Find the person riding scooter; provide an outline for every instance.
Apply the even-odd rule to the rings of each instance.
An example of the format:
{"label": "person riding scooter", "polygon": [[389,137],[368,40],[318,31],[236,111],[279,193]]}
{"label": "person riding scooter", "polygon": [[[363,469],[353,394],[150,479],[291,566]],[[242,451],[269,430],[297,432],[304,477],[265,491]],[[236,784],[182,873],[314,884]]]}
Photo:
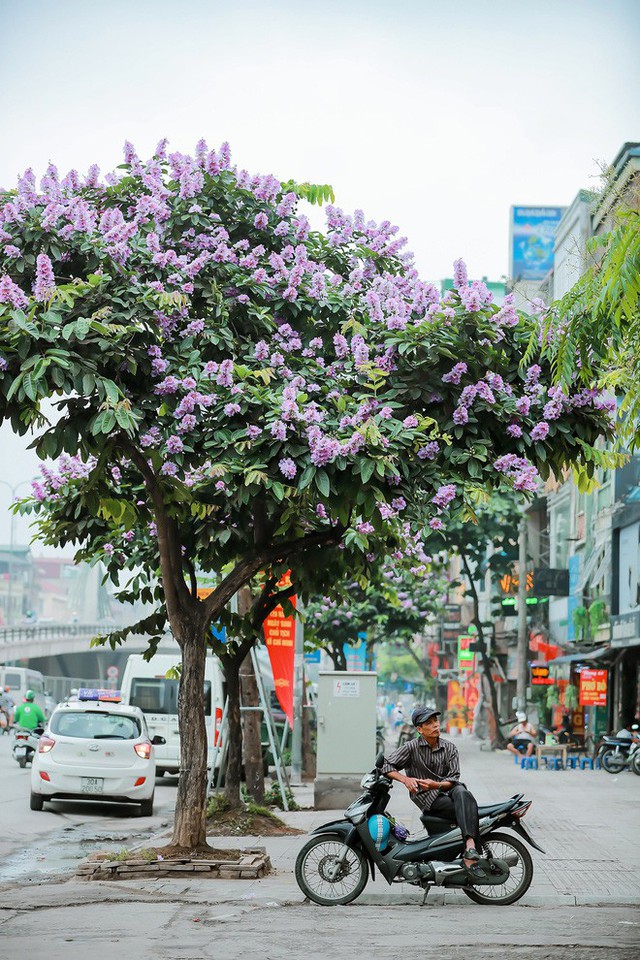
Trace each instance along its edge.
{"label": "person riding scooter", "polygon": [[25,701],[15,709],[13,720],[14,727],[21,727],[29,730],[33,730],[40,726],[44,727],[46,724],[46,719],[44,713],[38,704],[34,702],[35,695],[33,690],[27,690],[25,696]]}

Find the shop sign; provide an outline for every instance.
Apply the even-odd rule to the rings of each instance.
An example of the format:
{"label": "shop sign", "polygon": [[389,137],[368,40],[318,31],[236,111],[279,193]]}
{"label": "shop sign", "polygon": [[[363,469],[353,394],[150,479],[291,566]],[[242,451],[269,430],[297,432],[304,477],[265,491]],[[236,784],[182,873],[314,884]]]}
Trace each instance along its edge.
{"label": "shop sign", "polygon": [[460,635],[458,638],[458,666],[460,670],[473,670],[475,666],[475,654],[471,651],[470,646],[474,638],[470,635]]}
{"label": "shop sign", "polygon": [[533,574],[533,594],[538,597],[557,596],[569,596],[569,569],[553,568],[535,567]]}
{"label": "shop sign", "polygon": [[532,685],[553,685],[554,681],[549,675],[549,670],[548,666],[534,666],[531,667],[531,681]]}
{"label": "shop sign", "polygon": [[611,616],[611,647],[623,647],[635,645],[636,641],[640,643],[640,626],[640,614],[637,611]]}
{"label": "shop sign", "polygon": [[607,686],[608,674],[607,670],[601,669],[582,668],[580,676],[579,702],[581,706],[606,706],[607,702]]}

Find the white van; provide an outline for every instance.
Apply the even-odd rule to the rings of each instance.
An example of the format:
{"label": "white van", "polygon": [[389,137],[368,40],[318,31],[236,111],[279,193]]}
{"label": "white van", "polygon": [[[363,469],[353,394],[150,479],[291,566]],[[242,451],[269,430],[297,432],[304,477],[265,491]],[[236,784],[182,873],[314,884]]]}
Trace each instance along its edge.
{"label": "white van", "polygon": [[[171,673],[180,666],[179,654],[156,654],[150,661],[146,662],[141,654],[129,655],[121,685],[122,703],[139,707],[143,711],[151,737],[162,736],[167,744],[154,747],[157,774],[178,774],[180,766],[180,749],[178,719],[178,696],[179,680],[171,678]],[[205,712],[208,747],[208,761],[210,761],[212,748],[217,744],[222,718],[224,696],[222,669],[217,659],[212,655],[207,657],[205,671]]]}
{"label": "white van", "polygon": [[45,681],[41,672],[28,668],[20,667],[0,666],[0,685],[3,690],[9,686],[9,694],[13,700],[16,707],[24,701],[27,690],[31,690],[35,693],[34,702],[41,707],[47,719],[51,713],[51,700],[45,695]]}

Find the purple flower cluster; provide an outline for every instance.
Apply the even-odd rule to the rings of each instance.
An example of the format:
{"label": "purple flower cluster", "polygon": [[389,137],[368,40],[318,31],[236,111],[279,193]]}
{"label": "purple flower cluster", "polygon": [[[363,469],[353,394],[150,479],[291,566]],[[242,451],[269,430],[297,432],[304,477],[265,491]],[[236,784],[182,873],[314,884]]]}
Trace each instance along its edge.
{"label": "purple flower cluster", "polygon": [[458,362],[449,373],[444,374],[441,378],[443,382],[458,385],[463,374],[467,373],[468,369],[467,364],[463,362]]}
{"label": "purple flower cluster", "polygon": [[515,454],[506,454],[494,461],[493,467],[496,471],[508,477],[513,481],[513,485],[516,490],[527,491],[536,491],[539,479],[536,469],[532,463],[526,459],[519,457]]}
{"label": "purple flower cluster", "polygon": [[439,487],[435,495],[431,498],[431,502],[440,509],[446,509],[456,495],[456,488],[455,484],[448,484]]}
{"label": "purple flower cluster", "polygon": [[297,472],[297,468],[295,462],[290,458],[284,458],[279,461],[278,467],[281,473],[288,479],[294,479]]}

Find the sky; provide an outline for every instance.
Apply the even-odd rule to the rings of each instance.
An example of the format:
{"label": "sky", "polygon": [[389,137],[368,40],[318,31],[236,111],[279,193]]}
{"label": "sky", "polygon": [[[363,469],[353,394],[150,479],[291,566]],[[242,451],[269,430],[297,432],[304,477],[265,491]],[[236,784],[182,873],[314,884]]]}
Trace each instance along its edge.
{"label": "sky", "polygon": [[[26,166],[41,174],[50,159],[64,172],[73,166],[83,172],[96,161],[105,172],[121,162],[124,139],[131,140],[144,158],[165,135],[175,150],[190,151],[203,136],[212,148],[228,140],[234,161],[252,173],[273,173],[282,178],[332,184],[338,206],[399,224],[424,278],[434,282],[451,275],[453,260],[463,257],[472,277],[501,278],[507,274],[510,205],[568,205],[581,187],[596,187],[601,166],[611,161],[625,141],[640,140],[640,0],[456,0],[312,0],[180,0],[55,0],[0,0],[0,131],[0,187],[11,187]],[[5,427],[0,430],[0,543],[9,543],[9,489],[37,473],[37,459]],[[15,521],[15,543],[29,539],[24,520]]]}

